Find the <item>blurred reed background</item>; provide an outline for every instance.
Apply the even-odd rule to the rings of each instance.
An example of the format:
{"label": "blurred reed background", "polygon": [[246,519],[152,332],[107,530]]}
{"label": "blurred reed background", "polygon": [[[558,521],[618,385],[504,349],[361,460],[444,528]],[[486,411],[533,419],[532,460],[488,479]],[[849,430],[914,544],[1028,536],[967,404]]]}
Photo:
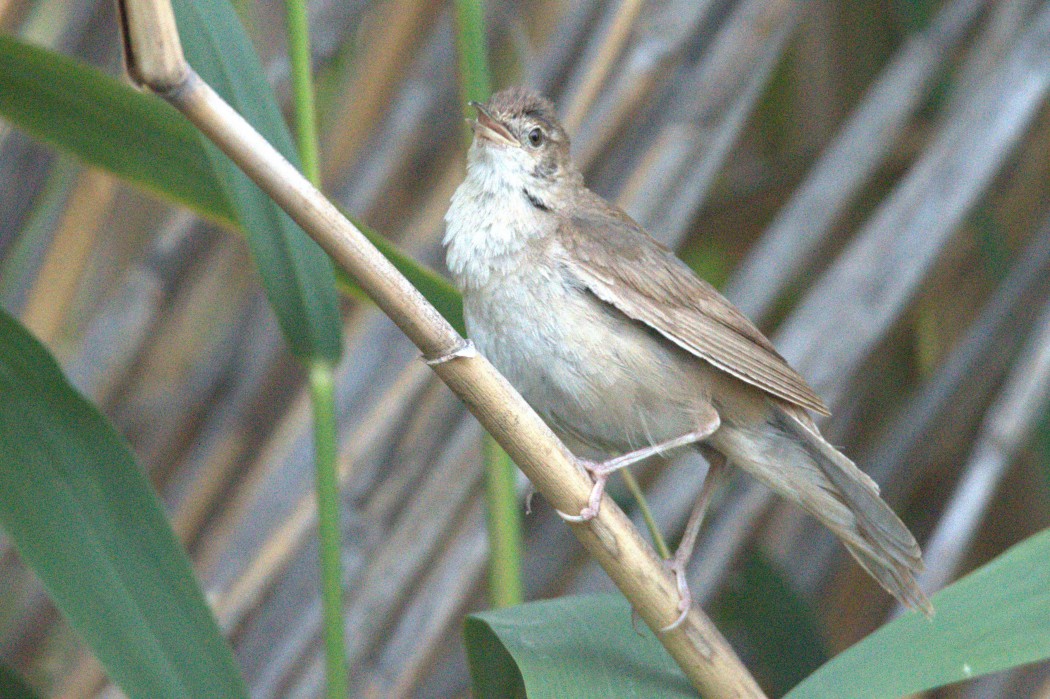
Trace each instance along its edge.
{"label": "blurred reed background", "polygon": [[[690,0],[595,2],[488,0],[486,13],[495,86],[527,83],[556,99],[591,187],[620,204],[753,317],[834,408],[824,431],[876,479],[925,547],[931,592],[1050,523],[1050,112],[1050,3],[1031,0]],[[150,472],[257,697],[318,696],[324,687],[311,438],[304,370],[287,353],[241,239],[56,153],[0,123],[0,301],[48,345],[74,383],[113,419]],[[368,303],[345,299],[346,354],[339,375],[347,639],[354,696],[456,697],[469,692],[459,628],[464,612],[484,607],[486,558],[480,429],[388,320]],[[425,264],[442,269],[442,216],[463,172],[464,146],[451,3],[416,0],[316,0],[311,7],[326,192]],[[717,500],[692,569],[694,590],[765,684],[783,691],[894,613],[890,600],[821,528],[738,476]],[[8,544],[0,537],[0,657],[55,697],[116,694]],[[0,30],[120,73],[114,4],[96,0],[1,0]],[[525,580],[529,600],[612,587],[549,507],[539,501],[526,521]],[[702,466],[691,456],[636,468],[661,528],[675,538],[699,489]],[[238,8],[281,96],[289,91],[281,3],[238,1]],[[1044,663],[939,691],[942,697],[1050,697],[1050,668]]]}

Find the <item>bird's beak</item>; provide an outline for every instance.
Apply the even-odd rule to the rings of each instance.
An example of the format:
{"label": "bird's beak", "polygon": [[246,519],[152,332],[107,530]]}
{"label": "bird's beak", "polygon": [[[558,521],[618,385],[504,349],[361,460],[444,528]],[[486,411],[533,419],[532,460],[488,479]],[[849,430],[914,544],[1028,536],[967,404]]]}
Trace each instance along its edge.
{"label": "bird's beak", "polygon": [[473,130],[478,137],[489,141],[495,144],[520,147],[520,143],[509,131],[505,126],[491,115],[482,104],[471,100],[470,105],[476,109],[478,113],[477,119],[471,123]]}

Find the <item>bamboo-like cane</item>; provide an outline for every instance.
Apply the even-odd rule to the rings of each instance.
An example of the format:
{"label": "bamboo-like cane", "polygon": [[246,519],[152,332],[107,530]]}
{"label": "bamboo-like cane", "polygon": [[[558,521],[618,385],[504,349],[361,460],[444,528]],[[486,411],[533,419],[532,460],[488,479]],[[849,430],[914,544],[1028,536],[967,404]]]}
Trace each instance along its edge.
{"label": "bamboo-like cane", "polygon": [[[120,0],[127,70],[135,81],[159,94],[184,114],[266,192],[357,281],[361,287],[427,357],[442,357],[464,347],[464,339],[354,226],[277,151],[194,72],[184,58],[169,0]],[[701,693],[709,699],[760,698],[765,696],[723,636],[704,614],[694,607],[680,626],[666,634],[658,631],[678,618],[678,595],[674,578],[617,505],[606,496],[598,517],[589,522],[571,525],[577,537],[595,557]],[[434,371],[460,397],[554,507],[567,513],[584,508],[592,485],[588,476],[535,412],[486,359],[475,354],[434,365]]]}

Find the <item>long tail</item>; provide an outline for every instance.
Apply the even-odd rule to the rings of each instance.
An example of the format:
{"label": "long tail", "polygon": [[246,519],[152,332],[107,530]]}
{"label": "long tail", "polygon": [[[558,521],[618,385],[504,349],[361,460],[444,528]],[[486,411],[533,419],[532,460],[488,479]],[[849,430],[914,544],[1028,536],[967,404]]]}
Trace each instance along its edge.
{"label": "long tail", "polygon": [[878,486],[851,461],[824,440],[815,429],[811,429],[775,405],[770,420],[760,431],[724,425],[716,444],[733,463],[756,476],[779,494],[795,502],[825,525],[842,541],[853,556],[882,586],[902,603],[931,617],[934,608],[917,584],[916,576],[923,568],[920,549],[912,534],[880,496]]}

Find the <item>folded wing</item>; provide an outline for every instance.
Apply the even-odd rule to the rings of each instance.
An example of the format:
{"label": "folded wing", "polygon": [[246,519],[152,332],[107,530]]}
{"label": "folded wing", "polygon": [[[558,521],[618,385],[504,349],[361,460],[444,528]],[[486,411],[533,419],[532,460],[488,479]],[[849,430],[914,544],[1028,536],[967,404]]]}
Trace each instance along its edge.
{"label": "folded wing", "polygon": [[[722,370],[789,403],[823,414],[830,414],[825,404],[752,323],[709,284],[698,277],[668,249],[658,243],[625,214],[606,205],[594,213],[570,217],[557,238],[567,253],[561,261],[576,279],[597,297],[633,319],[642,322],[682,348]],[[586,210],[593,211],[598,207],[588,206]]]}

